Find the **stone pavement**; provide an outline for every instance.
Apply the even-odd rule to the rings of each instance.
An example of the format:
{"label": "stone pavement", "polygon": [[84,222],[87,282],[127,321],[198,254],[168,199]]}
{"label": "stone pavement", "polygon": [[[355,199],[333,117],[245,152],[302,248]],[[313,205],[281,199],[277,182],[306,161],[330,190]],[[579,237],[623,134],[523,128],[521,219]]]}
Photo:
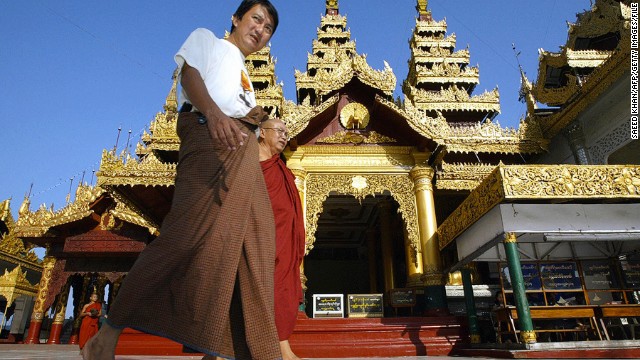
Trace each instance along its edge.
{"label": "stone pavement", "polygon": [[[0,360],[81,360],[78,347],[74,345],[6,345],[0,344]],[[202,356],[148,356],[118,355],[115,360],[199,360]],[[427,358],[426,356],[419,356],[417,357],[399,357],[393,359],[414,360],[423,360]],[[429,357],[429,360],[438,360],[449,359],[446,357]],[[392,358],[375,358],[379,360],[391,359]],[[349,359],[339,359],[342,360],[356,360],[353,358]],[[472,358],[456,358],[463,360]],[[328,359],[313,359],[316,360],[330,360]]]}
{"label": "stone pavement", "polygon": [[[82,360],[77,345],[26,345],[0,344],[0,360]],[[115,360],[200,360],[201,356],[148,356],[118,355]],[[465,357],[427,356],[412,356],[408,357],[397,357],[391,358],[387,357],[374,359],[379,360],[389,360],[393,359],[400,360],[448,360],[452,359],[461,360],[484,359],[495,359],[486,357]],[[322,359],[318,358],[314,358],[314,360],[364,360],[370,358],[353,358],[331,359],[326,358]]]}

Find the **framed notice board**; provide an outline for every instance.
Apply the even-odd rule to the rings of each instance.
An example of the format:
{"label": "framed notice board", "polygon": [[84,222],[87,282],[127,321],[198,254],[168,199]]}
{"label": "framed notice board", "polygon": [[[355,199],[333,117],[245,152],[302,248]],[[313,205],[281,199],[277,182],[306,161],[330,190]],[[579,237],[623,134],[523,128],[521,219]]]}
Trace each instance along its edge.
{"label": "framed notice board", "polygon": [[384,308],[383,303],[383,294],[348,294],[348,317],[383,317]]}
{"label": "framed notice board", "polygon": [[389,296],[390,294],[390,305],[393,307],[410,307],[416,305],[416,290],[412,288],[397,288],[390,290]]}
{"label": "framed notice board", "polygon": [[343,294],[313,294],[313,318],[344,318],[343,304],[344,306],[344,299]]}

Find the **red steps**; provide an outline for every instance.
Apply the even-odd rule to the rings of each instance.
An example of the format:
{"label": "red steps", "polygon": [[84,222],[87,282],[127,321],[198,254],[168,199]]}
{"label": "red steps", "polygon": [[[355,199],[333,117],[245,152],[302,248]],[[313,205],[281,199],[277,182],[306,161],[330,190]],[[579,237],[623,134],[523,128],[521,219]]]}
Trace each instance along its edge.
{"label": "red steps", "polygon": [[[466,338],[462,319],[450,316],[444,317],[369,318],[298,319],[294,333],[290,339],[292,348],[299,357],[353,357],[443,355],[449,355],[456,345],[461,344]],[[182,345],[170,340],[129,329],[124,329],[115,352],[119,355],[185,355]]]}

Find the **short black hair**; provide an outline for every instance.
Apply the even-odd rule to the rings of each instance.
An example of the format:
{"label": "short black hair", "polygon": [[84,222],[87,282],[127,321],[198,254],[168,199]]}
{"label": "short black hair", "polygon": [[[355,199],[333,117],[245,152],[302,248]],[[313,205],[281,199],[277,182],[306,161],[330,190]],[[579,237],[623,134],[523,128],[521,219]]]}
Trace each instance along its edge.
{"label": "short black hair", "polygon": [[[273,30],[271,36],[275,33],[279,22],[278,13],[276,9],[272,3],[268,0],[243,0],[233,15],[238,19],[242,19],[245,14],[256,5],[260,5],[264,7],[267,11],[271,17],[273,22]],[[231,29],[231,33],[234,31],[235,27],[232,21]]]}

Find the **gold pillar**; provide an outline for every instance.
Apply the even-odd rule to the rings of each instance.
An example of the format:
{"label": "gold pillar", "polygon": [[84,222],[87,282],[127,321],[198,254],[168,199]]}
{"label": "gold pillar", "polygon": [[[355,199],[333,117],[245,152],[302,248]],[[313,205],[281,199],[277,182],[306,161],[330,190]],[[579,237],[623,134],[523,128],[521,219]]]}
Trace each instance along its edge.
{"label": "gold pillar", "polygon": [[442,265],[437,235],[437,224],[433,193],[432,181],[434,174],[434,170],[430,167],[416,166],[410,172],[410,176],[414,184],[414,191],[416,199],[417,218],[423,262],[423,277],[425,286],[440,286],[445,284],[444,277],[442,273]]}
{"label": "gold pillar", "polygon": [[384,293],[387,294],[395,287],[394,275],[394,264],[393,260],[394,256],[393,245],[393,236],[392,221],[391,217],[393,216],[391,202],[387,201],[382,201],[377,204],[379,210],[378,217],[380,225],[381,251],[382,262],[384,273]]}
{"label": "gold pillar", "polygon": [[[307,172],[301,167],[296,167],[294,168],[290,168],[295,177],[295,183],[301,200],[302,210],[302,217],[304,222],[305,232],[305,237],[306,235],[306,182]],[[307,279],[304,273],[304,256],[300,265],[300,279],[303,291],[304,293],[307,289],[306,284]],[[306,247],[305,249],[305,256],[306,254]]]}
{"label": "gold pillar", "polygon": [[39,284],[37,297],[34,306],[28,333],[27,338],[25,341],[26,344],[38,344],[44,313],[48,309],[44,309],[44,302],[45,302],[52,276],[53,271],[56,261],[54,257],[50,256],[46,256],[43,260],[43,265],[42,276]]}
{"label": "gold pillar", "polygon": [[405,227],[404,232],[404,241],[406,269],[407,275],[406,283],[406,287],[420,287],[422,283],[423,270],[422,253],[415,250],[411,243],[409,239],[408,232]]}

